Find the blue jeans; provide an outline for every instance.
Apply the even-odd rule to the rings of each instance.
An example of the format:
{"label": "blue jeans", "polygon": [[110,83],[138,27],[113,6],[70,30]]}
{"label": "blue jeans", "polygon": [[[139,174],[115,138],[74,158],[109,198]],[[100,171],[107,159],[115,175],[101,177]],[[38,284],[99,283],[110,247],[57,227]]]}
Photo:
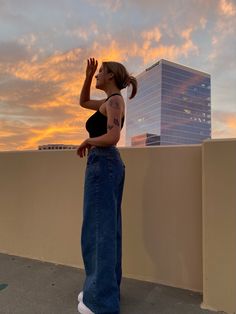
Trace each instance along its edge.
{"label": "blue jeans", "polygon": [[83,302],[90,310],[97,314],[120,314],[120,286],[122,275],[122,227],[121,206],[124,182],[125,178],[125,166],[120,156],[118,149],[113,145],[108,147],[96,147],[91,149],[88,155],[85,177],[84,192],[83,219],[81,238],[81,246],[86,276],[83,288]]}

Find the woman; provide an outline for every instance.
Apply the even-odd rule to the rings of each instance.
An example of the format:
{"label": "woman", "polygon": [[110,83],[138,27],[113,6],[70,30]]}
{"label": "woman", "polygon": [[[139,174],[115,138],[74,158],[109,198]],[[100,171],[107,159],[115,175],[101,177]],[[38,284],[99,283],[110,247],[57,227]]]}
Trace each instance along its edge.
{"label": "woman", "polygon": [[122,64],[115,62],[103,62],[96,77],[96,88],[104,91],[107,95],[107,99],[97,100],[90,100],[90,86],[98,65],[98,61],[91,57],[87,62],[86,76],[80,97],[80,105],[85,108],[97,111],[86,121],[86,128],[89,133],[89,137],[78,147],[77,154],[83,158],[88,150],[87,166],[85,176],[84,193],[83,220],[81,236],[81,245],[86,277],[82,291],[78,297],[79,302],[78,311],[82,314],[90,314],[94,313],[99,314],[118,314],[120,309],[120,286],[122,274],[121,256],[122,240],[121,204],[125,175],[125,166],[116,147],[116,145],[120,138],[120,132],[124,122],[125,104],[120,91],[131,84],[133,88],[130,99],[135,96],[137,89],[137,82],[135,78],[129,75],[126,69]]}

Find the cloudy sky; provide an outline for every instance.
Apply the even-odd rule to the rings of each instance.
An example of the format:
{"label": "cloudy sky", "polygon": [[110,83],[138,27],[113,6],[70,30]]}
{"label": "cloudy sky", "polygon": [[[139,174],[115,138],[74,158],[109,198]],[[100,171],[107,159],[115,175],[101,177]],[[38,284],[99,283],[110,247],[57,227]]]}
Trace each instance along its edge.
{"label": "cloudy sky", "polygon": [[[93,112],[80,107],[78,101],[86,67],[87,58],[94,57],[99,60],[99,66],[103,60],[112,60],[122,62],[132,75],[136,75],[160,59],[167,59],[211,74],[212,94],[212,138],[236,138],[236,0],[67,0],[0,0],[0,151],[37,149],[38,145],[51,143],[78,144],[88,136],[85,127],[85,121]],[[93,81],[91,96],[95,98],[104,97],[103,92],[95,90]],[[124,145],[124,129],[119,145]]]}

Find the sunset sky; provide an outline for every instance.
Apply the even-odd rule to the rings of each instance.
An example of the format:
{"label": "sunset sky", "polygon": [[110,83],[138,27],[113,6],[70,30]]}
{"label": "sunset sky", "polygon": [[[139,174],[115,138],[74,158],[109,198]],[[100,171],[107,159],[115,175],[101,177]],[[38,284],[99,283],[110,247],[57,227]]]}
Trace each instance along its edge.
{"label": "sunset sky", "polygon": [[[88,136],[85,126],[85,121],[93,112],[80,107],[78,102],[86,67],[87,58],[94,57],[98,60],[100,66],[103,60],[121,61],[132,75],[136,75],[160,59],[167,59],[211,74],[212,99],[212,138],[236,138],[236,0],[79,0],[0,0],[0,151],[17,150],[33,150],[44,144],[54,143],[73,144],[77,145]],[[95,98],[105,98],[103,92],[95,89],[93,80],[91,96]],[[119,145],[124,145],[124,129]],[[126,90],[121,91],[126,98]]]}

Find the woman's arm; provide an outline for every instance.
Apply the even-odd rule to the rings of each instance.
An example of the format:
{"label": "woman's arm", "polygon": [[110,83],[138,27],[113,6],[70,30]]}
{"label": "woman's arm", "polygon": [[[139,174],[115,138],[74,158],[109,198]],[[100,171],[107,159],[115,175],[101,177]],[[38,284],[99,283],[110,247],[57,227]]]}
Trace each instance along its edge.
{"label": "woman's arm", "polygon": [[94,110],[98,110],[100,106],[104,103],[106,99],[98,100],[91,100],[90,97],[90,91],[92,80],[97,68],[98,62],[94,58],[90,58],[90,60],[87,59],[86,77],[85,78],[81,92],[80,97],[80,106],[84,108]]}
{"label": "woman's arm", "polygon": [[82,104],[87,101],[90,100],[90,89],[92,80],[97,68],[98,64],[97,60],[93,59],[95,58],[89,58],[91,59],[87,59],[86,75],[84,83],[81,91],[80,98],[80,104]]}

